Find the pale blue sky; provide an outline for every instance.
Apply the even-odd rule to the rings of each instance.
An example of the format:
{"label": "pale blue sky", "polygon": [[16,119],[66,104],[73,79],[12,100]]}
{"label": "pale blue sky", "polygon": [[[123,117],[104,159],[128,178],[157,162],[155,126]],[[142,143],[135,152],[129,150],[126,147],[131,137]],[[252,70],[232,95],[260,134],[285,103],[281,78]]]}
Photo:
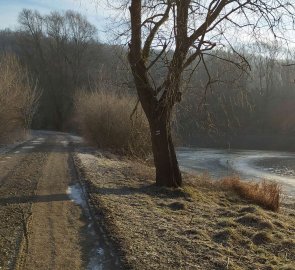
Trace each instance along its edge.
{"label": "pale blue sky", "polygon": [[19,13],[23,8],[37,10],[42,14],[45,14],[55,10],[60,11],[68,10],[69,9],[77,11],[86,16],[87,16],[88,20],[98,28],[98,34],[101,40],[106,38],[104,31],[108,16],[111,11],[106,9],[105,5],[101,4],[105,1],[85,0],[0,0],[0,29],[8,28],[15,29],[17,28],[17,18]]}

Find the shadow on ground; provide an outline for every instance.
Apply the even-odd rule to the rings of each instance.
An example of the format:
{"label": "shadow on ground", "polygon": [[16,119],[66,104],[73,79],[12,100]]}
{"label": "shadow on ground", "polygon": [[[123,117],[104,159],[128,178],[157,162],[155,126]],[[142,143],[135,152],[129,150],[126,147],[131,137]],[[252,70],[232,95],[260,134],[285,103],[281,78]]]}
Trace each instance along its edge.
{"label": "shadow on ground", "polygon": [[26,196],[18,197],[14,196],[5,198],[0,198],[0,206],[5,206],[9,204],[13,204],[30,203],[50,202],[57,201],[69,201],[70,199],[67,194],[52,194],[50,195],[38,195]]}

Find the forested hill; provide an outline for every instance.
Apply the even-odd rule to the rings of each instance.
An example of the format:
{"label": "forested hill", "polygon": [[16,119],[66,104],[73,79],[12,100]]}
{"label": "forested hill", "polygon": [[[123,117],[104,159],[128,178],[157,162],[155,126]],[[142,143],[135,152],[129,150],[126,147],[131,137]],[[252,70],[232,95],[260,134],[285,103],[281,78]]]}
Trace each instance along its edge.
{"label": "forested hill", "polygon": [[[288,53],[289,60],[283,60],[281,48],[278,44],[253,44],[240,49],[248,56],[244,64],[244,69],[238,68],[235,64],[237,60],[230,51],[215,51],[205,57],[206,64],[200,64],[193,72],[184,75],[184,88],[181,96],[182,101],[175,111],[174,124],[176,136],[181,144],[228,147],[232,145],[236,147],[247,147],[252,144],[266,148],[279,148],[289,150],[288,146],[287,139],[281,145],[274,146],[277,136],[283,136],[292,142],[295,135],[295,85],[294,80],[295,66],[287,66],[286,63],[294,62]],[[70,11],[63,13],[53,13],[43,16],[36,12],[24,9],[19,16],[19,31],[12,31],[8,29],[0,31],[0,48],[1,54],[16,54],[23,65],[27,67],[41,94],[40,103],[33,120],[33,128],[75,131],[74,101],[77,93],[94,89],[115,92],[119,95],[135,95],[135,91],[128,65],[126,47],[104,44],[99,41],[95,27],[88,22],[86,18],[77,13]],[[166,71],[164,58],[161,66],[154,66],[152,70],[159,82]],[[239,139],[242,135],[244,145],[239,144]],[[156,58],[160,52],[154,51]]]}

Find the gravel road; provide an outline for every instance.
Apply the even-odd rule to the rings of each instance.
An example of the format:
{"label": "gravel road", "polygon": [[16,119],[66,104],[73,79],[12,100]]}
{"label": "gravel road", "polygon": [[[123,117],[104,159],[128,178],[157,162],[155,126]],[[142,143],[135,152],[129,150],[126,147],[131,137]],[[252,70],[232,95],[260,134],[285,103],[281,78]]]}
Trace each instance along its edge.
{"label": "gravel road", "polygon": [[68,194],[71,186],[76,186],[78,181],[73,172],[73,165],[71,155],[71,145],[75,137],[63,133],[49,132],[36,132],[31,140],[0,156],[0,269],[103,269],[109,269],[109,267],[103,267],[103,263],[99,265],[93,265],[93,261],[100,262],[93,258],[95,246],[98,238],[93,229],[88,229],[91,227],[90,218],[85,210],[77,203],[72,200],[71,194]]}

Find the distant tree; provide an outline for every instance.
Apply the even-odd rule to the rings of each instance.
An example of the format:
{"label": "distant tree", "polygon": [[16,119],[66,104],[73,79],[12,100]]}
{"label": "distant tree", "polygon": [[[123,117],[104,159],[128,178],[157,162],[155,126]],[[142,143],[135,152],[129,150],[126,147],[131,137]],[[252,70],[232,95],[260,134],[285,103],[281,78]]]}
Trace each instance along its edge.
{"label": "distant tree", "polygon": [[41,121],[51,128],[62,129],[68,120],[72,107],[72,100],[75,89],[79,88],[86,82],[88,82],[89,70],[95,58],[89,55],[89,49],[96,35],[96,28],[91,24],[80,14],[73,11],[59,12],[53,12],[48,15],[42,15],[37,11],[23,9],[19,15],[19,20],[21,33],[19,42],[25,57],[25,61],[35,74],[44,90],[40,108],[44,117]]}
{"label": "distant tree", "polygon": [[22,66],[18,58],[12,54],[0,55],[0,142],[4,141],[8,141],[16,135],[20,136],[24,134],[22,131],[26,130],[30,127],[33,115],[35,114],[37,108],[40,95],[40,91],[37,87],[37,83],[33,81],[27,69]]}
{"label": "distant tree", "polygon": [[[130,28],[125,31],[131,35],[129,45],[129,60],[139,98],[149,122],[153,149],[154,161],[156,169],[156,181],[157,185],[176,187],[181,186],[182,179],[177,160],[171,134],[171,119],[174,105],[181,101],[182,91],[182,80],[187,69],[193,70],[196,65],[202,63],[207,71],[209,86],[211,81],[211,76],[206,67],[205,55],[210,54],[210,51],[221,46],[237,54],[240,61],[231,62],[240,69],[247,62],[245,56],[235,50],[234,46],[240,42],[246,43],[249,37],[254,37],[258,35],[263,38],[271,34],[275,37],[279,37],[286,31],[293,28],[292,22],[295,18],[295,1],[279,0],[270,1],[254,0],[235,1],[231,0],[214,0],[210,1],[196,0],[131,0],[121,2],[125,8],[129,7],[130,15]],[[165,65],[167,71],[162,80],[157,82],[150,71],[161,60]],[[154,56],[155,48],[159,52]],[[223,61],[232,61],[227,59]]]}

